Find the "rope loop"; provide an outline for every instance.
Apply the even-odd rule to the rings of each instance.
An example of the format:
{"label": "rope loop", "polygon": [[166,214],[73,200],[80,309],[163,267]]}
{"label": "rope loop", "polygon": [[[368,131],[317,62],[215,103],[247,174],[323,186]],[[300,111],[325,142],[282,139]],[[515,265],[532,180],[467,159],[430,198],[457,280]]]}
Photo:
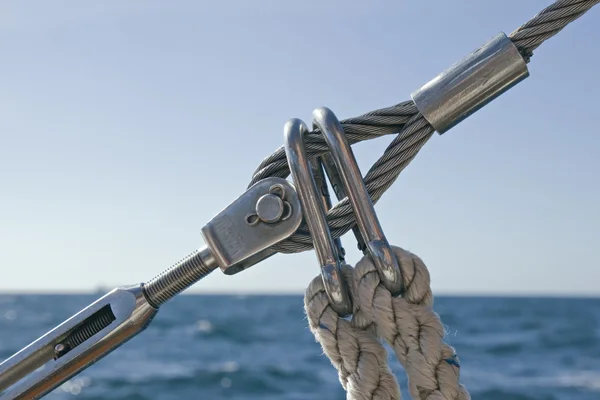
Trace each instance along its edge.
{"label": "rope loop", "polygon": [[385,350],[379,341],[380,337],[390,345],[407,374],[409,391],[413,400],[470,400],[470,394],[460,382],[460,365],[455,350],[443,341],[446,333],[438,314],[433,311],[433,300],[428,269],[419,257],[399,247],[391,246],[401,268],[405,291],[401,297],[394,297],[382,284],[375,264],[370,256],[364,256],[353,268],[346,264],[342,270],[353,304],[353,314],[349,320],[340,318],[330,306],[320,276],[312,281],[305,294],[305,310],[311,331],[338,372],[340,382],[346,391],[348,400],[367,400],[400,399],[398,383],[391,373],[387,363]]}

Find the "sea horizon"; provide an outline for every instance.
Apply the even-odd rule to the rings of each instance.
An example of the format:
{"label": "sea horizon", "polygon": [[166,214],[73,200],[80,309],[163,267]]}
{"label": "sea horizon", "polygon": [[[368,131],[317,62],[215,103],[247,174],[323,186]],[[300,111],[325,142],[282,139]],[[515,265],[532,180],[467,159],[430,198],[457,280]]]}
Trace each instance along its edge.
{"label": "sea horizon", "polygon": [[[573,293],[539,292],[448,292],[433,292],[434,298],[439,297],[462,298],[546,298],[569,299],[600,299],[600,293]],[[184,296],[233,296],[256,297],[265,297],[269,296],[280,297],[295,297],[304,295],[304,291],[248,291],[204,290],[189,290],[179,294],[177,297]],[[129,285],[116,285],[114,286],[104,286],[94,289],[70,290],[55,289],[41,290],[36,289],[28,290],[0,290],[0,296],[25,295],[35,295],[39,296],[50,295],[72,295],[76,296],[85,295],[102,295],[109,292],[115,288]]]}
{"label": "sea horizon", "polygon": [[[47,396],[47,400],[70,400],[75,395],[82,400],[169,400],[181,398],[198,398],[248,400],[299,400],[344,399],[346,395],[339,382],[338,375],[308,327],[301,293],[274,294],[200,293],[190,291],[167,302],[144,332],[62,385]],[[600,300],[587,298],[549,298],[538,295],[522,297],[486,294],[483,298],[464,293],[459,295],[436,295],[434,307],[444,326],[444,341],[454,348],[460,360],[460,382],[465,384],[472,397],[490,400],[597,400],[600,395]],[[81,294],[56,292],[52,294],[0,294],[0,360],[8,358],[101,296],[97,291]],[[408,398],[406,373],[394,355],[389,351],[388,362],[402,389],[404,398]]]}

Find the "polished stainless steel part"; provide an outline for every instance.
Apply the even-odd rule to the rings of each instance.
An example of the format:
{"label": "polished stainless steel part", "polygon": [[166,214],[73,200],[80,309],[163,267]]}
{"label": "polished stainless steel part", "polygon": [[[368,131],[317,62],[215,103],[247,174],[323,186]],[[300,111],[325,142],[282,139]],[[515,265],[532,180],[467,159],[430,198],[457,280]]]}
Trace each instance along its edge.
{"label": "polished stainless steel part", "polygon": [[[347,197],[343,184],[334,162],[330,154],[326,154],[321,157],[323,166],[331,184],[337,199],[340,201]],[[366,246],[364,239],[361,234],[359,229],[357,225],[354,225],[352,228],[353,233],[357,241],[357,248],[365,254],[368,252]]]}
{"label": "polished stainless steel part", "polygon": [[294,233],[301,226],[302,214],[300,201],[293,184],[281,178],[267,178],[254,185],[208,223],[202,230],[207,245],[203,248],[143,285],[115,289],[0,364],[0,399],[38,399],[106,355],[145,329],[163,303],[219,267],[226,273],[238,272],[275,254],[270,247]]}
{"label": "polished stainless steel part", "polygon": [[323,107],[313,111],[313,125],[321,131],[329,147],[331,156],[336,166],[341,180],[354,212],[358,226],[367,248],[378,270],[383,285],[395,296],[402,293],[402,277],[400,268],[397,260],[391,249],[382,229],[352,150],[339,121],[332,111],[327,108]]}
{"label": "polished stainless steel part", "polygon": [[281,198],[274,194],[266,194],[261,197],[258,201],[256,207],[256,211],[258,218],[262,221],[266,223],[275,223],[280,220],[284,213],[284,203]]}
{"label": "polished stainless steel part", "polygon": [[144,284],[144,291],[151,305],[157,307],[219,268],[227,275],[235,274],[275,254],[272,246],[295,232],[301,224],[302,216],[300,201],[293,185],[283,178],[271,177],[260,181],[246,190],[242,195],[217,215],[201,230],[206,246],[195,252]]}
{"label": "polished stainless steel part", "polygon": [[420,112],[438,133],[442,134],[529,76],[529,72],[525,61],[515,45],[504,33],[500,33],[465,58],[442,73],[411,94],[412,99]]}
{"label": "polished stainless steel part", "polygon": [[[202,230],[203,237],[224,274],[231,275],[237,273],[274,254],[269,248],[280,241],[288,237],[298,229],[302,221],[302,212],[300,200],[292,183],[282,178],[271,177],[260,181],[253,185],[241,196],[211,220]],[[279,203],[269,200],[265,202],[264,195],[272,195],[280,198],[283,209],[280,213]],[[278,218],[274,214],[280,214]]]}
{"label": "polished stainless steel part", "polygon": [[[324,166],[322,157],[316,157],[310,160],[310,164],[313,178],[316,184],[318,192],[320,193],[323,204],[324,210],[326,213],[332,206],[332,204],[323,168]],[[345,261],[345,250],[342,245],[341,238],[333,238],[338,257],[341,263]]]}
{"label": "polished stainless steel part", "polygon": [[333,239],[326,221],[324,204],[312,174],[311,166],[305,150],[304,138],[308,131],[306,124],[298,119],[291,119],[285,124],[284,129],[285,150],[291,174],[295,183],[302,206],[304,216],[312,237],[315,250],[321,269],[321,274],[326,292],[330,300],[332,308],[341,316],[346,316],[352,312],[352,304],[341,273],[340,262]]}
{"label": "polished stainless steel part", "polygon": [[[143,293],[141,285],[136,286],[116,288],[0,364],[0,399],[37,399],[48,393],[72,376],[88,367],[125,342],[145,329],[155,316],[157,309],[149,305]],[[78,345],[65,352],[67,346],[63,343],[70,337],[93,323],[96,315],[109,308],[112,322]]]}
{"label": "polished stainless steel part", "polygon": [[260,181],[250,187],[237,199],[217,215],[201,230],[206,246],[195,252],[144,284],[144,289],[150,304],[157,307],[206,276],[219,267],[227,276],[237,273],[275,254],[272,246],[295,232],[301,224],[302,216],[300,201],[293,185],[283,178],[271,177]]}

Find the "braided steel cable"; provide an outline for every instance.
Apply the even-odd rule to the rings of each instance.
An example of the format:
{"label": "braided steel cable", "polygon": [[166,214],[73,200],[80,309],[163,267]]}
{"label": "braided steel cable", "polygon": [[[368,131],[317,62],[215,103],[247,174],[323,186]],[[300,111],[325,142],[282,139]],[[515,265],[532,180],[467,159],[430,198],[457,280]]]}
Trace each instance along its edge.
{"label": "braided steel cable", "polygon": [[533,51],[539,47],[543,42],[555,35],[570,23],[579,18],[594,6],[600,3],[600,0],[559,0],[554,3],[540,12],[526,23],[521,26],[512,33],[509,36],[527,62],[533,54]]}
{"label": "braided steel cable", "polygon": [[[406,101],[394,106],[370,112],[361,116],[340,121],[351,144],[391,134],[398,134],[379,159],[370,169],[364,178],[369,194],[375,204],[386,190],[391,186],[405,167],[412,161],[419,151],[434,133],[434,129],[419,112],[413,101]],[[509,36],[525,60],[529,62],[534,50],[538,48],[542,43],[559,32],[567,25],[580,17],[600,1],[600,0],[558,0],[513,32]],[[327,212],[327,222],[335,239],[350,231],[356,222],[352,209],[346,197]],[[283,145],[271,155],[263,160],[255,171],[249,186],[263,179],[273,176],[287,178],[289,170]],[[274,247],[278,251],[284,253],[301,252],[312,248],[312,240],[306,226],[302,225],[294,235]],[[311,159],[329,152],[319,129],[314,129],[306,138],[306,152]]]}

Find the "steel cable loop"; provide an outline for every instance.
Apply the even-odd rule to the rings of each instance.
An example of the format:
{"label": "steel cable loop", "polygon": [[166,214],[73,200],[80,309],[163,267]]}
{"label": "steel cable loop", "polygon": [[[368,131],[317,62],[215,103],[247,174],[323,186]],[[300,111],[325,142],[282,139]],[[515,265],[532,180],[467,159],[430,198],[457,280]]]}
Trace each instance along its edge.
{"label": "steel cable loop", "polygon": [[[413,101],[406,101],[394,106],[373,111],[354,118],[341,121],[342,126],[351,144],[391,134],[397,134],[384,153],[370,169],[364,178],[369,194],[375,204],[386,190],[393,184],[401,172],[414,158],[419,151],[434,133],[434,129],[419,112]],[[558,0],[511,33],[509,37],[519,50],[525,61],[529,62],[534,50],[569,24],[580,17],[600,2],[600,0]],[[288,178],[289,170],[284,149],[280,147],[271,155],[265,158],[256,169],[249,186],[268,177]],[[350,230],[356,223],[352,209],[346,197],[328,211],[327,220],[334,238],[338,238]],[[279,252],[294,253],[313,249],[312,240],[305,224],[293,235],[273,248]],[[327,146],[319,130],[314,130],[306,136],[306,148],[308,156],[312,158],[327,153]]]}
{"label": "steel cable loop", "polygon": [[[418,113],[416,106],[411,100],[393,106],[373,111],[358,117],[348,119],[341,121],[342,126],[350,143],[354,144],[364,140],[369,140],[382,136],[399,132],[408,121]],[[265,178],[274,176],[287,178],[289,174],[289,169],[283,145],[260,163],[255,172],[248,187]],[[324,139],[319,130],[315,129],[306,136],[305,147],[309,157],[313,158],[329,152]]]}
{"label": "steel cable loop", "polygon": [[[368,192],[375,204],[386,190],[393,184],[401,172],[414,158],[418,152],[434,133],[433,127],[426,121],[422,115],[417,114],[406,124],[404,128],[390,144],[382,156],[373,166],[366,175],[364,179]],[[331,232],[334,238],[340,237],[351,229],[356,224],[352,208],[347,198],[334,205],[327,214]],[[306,226],[302,225],[298,231],[289,238],[273,247],[279,252],[286,253],[301,252],[312,248],[312,240]]]}

